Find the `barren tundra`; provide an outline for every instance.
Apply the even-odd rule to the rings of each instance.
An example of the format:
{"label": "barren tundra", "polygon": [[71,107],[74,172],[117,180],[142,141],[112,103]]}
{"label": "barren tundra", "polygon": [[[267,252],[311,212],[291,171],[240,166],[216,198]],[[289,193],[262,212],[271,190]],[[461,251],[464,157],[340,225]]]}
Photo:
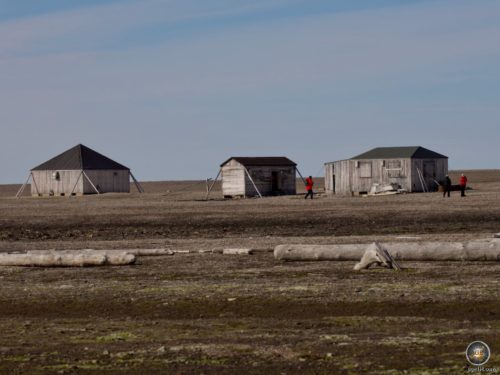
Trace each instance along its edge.
{"label": "barren tundra", "polygon": [[[220,192],[216,190],[209,201],[204,201],[204,183],[193,182],[144,183],[146,194],[114,194],[88,197],[12,198],[18,186],[0,186],[0,251],[21,251],[37,249],[97,249],[166,248],[190,251],[169,256],[141,257],[134,266],[83,268],[34,268],[0,267],[0,374],[235,374],[455,374],[466,373],[469,366],[464,353],[469,342],[480,339],[489,345],[493,354],[487,365],[500,370],[500,268],[497,262],[405,262],[403,272],[380,269],[357,272],[351,270],[355,262],[283,262],[274,259],[271,250],[280,243],[320,244],[428,240],[456,241],[490,237],[500,230],[500,171],[466,171],[472,188],[463,199],[457,191],[448,199],[437,193],[428,193],[373,197],[324,197],[306,202],[301,196],[235,200],[219,200]],[[224,255],[210,251],[234,247],[256,249],[255,255]]]}

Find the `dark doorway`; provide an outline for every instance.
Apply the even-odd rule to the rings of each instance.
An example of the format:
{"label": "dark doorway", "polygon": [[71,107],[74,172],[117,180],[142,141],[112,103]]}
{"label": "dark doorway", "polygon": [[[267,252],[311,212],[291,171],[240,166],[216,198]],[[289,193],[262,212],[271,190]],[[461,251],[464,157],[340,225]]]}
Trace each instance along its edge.
{"label": "dark doorway", "polygon": [[273,194],[278,194],[280,189],[279,182],[279,173],[275,171],[273,171],[271,176],[272,188],[272,190],[271,188]]}

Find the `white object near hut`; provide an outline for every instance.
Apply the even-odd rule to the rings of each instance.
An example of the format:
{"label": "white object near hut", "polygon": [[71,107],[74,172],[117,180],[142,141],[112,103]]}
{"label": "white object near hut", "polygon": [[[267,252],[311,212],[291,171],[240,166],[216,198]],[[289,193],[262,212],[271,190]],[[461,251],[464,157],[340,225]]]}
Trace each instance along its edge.
{"label": "white object near hut", "polygon": [[91,194],[98,194],[110,192],[130,193],[130,179],[131,177],[140,193],[144,191],[128,168],[83,145],[81,143],[31,170],[27,180],[17,194],[18,198],[31,178],[31,195],[36,196],[59,196]]}
{"label": "white object near hut", "polygon": [[222,190],[224,198],[241,197],[248,197],[270,195],[296,195],[296,168],[297,164],[285,157],[232,157],[221,164],[220,174],[222,179]]}
{"label": "white object near hut", "polygon": [[448,172],[448,157],[420,146],[413,146],[409,147],[378,147],[349,159],[325,163],[325,190],[327,194],[357,195],[369,192],[374,184],[398,186],[406,192],[418,192],[435,191]]}

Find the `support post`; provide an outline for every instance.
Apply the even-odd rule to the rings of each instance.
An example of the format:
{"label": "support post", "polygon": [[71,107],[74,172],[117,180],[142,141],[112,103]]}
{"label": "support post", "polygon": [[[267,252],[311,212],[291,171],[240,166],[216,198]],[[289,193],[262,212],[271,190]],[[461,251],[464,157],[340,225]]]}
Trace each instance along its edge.
{"label": "support post", "polygon": [[299,168],[295,168],[295,169],[299,175],[302,180],[302,182],[305,184],[303,185],[307,185],[305,180],[298,169]]}
{"label": "support post", "polygon": [[85,172],[85,171],[82,170],[82,173],[87,179],[93,188],[96,192],[97,194],[101,194],[100,193],[96,187],[92,182],[88,176]]}
{"label": "support post", "polygon": [[[209,188],[208,188],[205,200],[208,200],[209,196],[210,193],[217,180],[221,174],[222,170],[223,169],[219,169],[219,171]],[[208,179],[207,182],[208,184]]]}
{"label": "support post", "polygon": [[252,183],[260,198],[262,198],[262,196],[256,185],[253,180],[248,171],[246,167],[244,167],[246,173]]}
{"label": "support post", "polygon": [[26,181],[22,186],[18,192],[17,193],[15,197],[17,198],[21,197],[20,196],[23,192],[29,181],[31,177],[31,173],[30,173]]}
{"label": "support post", "polygon": [[74,191],[76,188],[81,177],[83,173],[83,169],[80,174],[70,194],[70,197],[74,192]]}
{"label": "support post", "polygon": [[144,193],[144,190],[140,184],[137,180],[132,173],[132,172],[129,171],[130,176],[134,182],[134,183],[136,187],[139,192],[140,193]]}
{"label": "support post", "polygon": [[30,175],[32,179],[32,181],[35,187],[37,194],[40,195],[39,189],[38,188],[34,177],[32,172],[30,172]]}
{"label": "support post", "polygon": [[417,173],[419,177],[420,182],[422,186],[423,191],[426,192],[428,191],[423,175],[420,169],[418,167],[417,169]]}

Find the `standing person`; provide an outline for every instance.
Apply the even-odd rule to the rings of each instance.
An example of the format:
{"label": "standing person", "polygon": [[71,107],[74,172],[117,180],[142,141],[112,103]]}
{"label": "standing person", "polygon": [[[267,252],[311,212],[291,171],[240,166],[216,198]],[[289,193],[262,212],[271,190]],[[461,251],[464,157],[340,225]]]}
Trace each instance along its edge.
{"label": "standing person", "polygon": [[467,177],[462,173],[459,181],[461,193],[461,197],[465,197],[465,191],[467,183]]}
{"label": "standing person", "polygon": [[312,200],[313,198],[313,193],[314,195],[313,188],[314,182],[312,178],[312,176],[308,176],[310,177],[306,178],[306,188],[307,194],[305,195],[305,199],[309,198],[307,197],[310,196]]}
{"label": "standing person", "polygon": [[444,186],[443,197],[447,196],[446,195],[446,193],[449,198],[450,196],[451,187],[452,183],[450,178],[447,174],[444,181]]}

